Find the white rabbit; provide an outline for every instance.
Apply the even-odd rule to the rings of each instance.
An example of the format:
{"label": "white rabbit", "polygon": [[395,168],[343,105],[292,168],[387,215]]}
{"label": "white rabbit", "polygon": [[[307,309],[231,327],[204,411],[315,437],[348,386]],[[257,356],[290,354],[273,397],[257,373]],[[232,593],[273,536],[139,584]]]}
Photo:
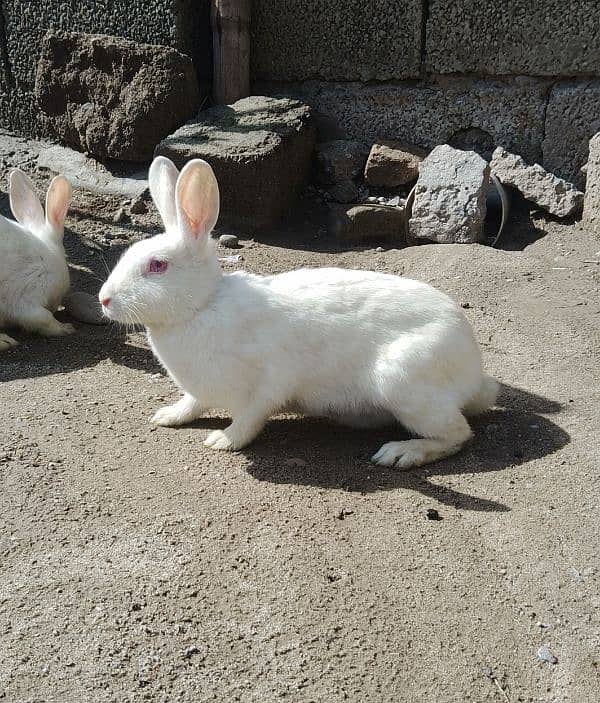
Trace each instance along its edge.
{"label": "white rabbit", "polygon": [[[64,222],[71,198],[71,186],[63,176],[56,176],[50,184],[46,199],[46,216],[30,179],[21,171],[17,169],[10,173],[10,205],[17,222],[0,217],[0,329],[7,326],[15,326],[47,336],[67,335],[75,331],[73,325],[60,323],[53,315],[69,288],[69,275],[63,243]],[[17,345],[17,341],[5,333],[0,332],[0,351]]]}
{"label": "white rabbit", "polygon": [[170,160],[158,156],[151,165],[149,179],[151,192],[165,225],[166,232],[133,245],[123,256],[98,294],[105,313],[111,320],[145,324],[153,351],[184,394],[178,402],[157,411],[151,421],[164,426],[178,426],[200,417],[207,408],[224,408],[233,416],[228,428],[211,432],[204,444],[215,449],[238,450],[253,441],[271,415],[287,408],[315,416],[327,416],[355,425],[374,425],[395,419],[422,438],[387,443],[372,457],[375,463],[408,469],[455,453],[473,434],[463,414],[480,413],[494,404],[498,383],[482,373],[480,353],[470,326],[459,307],[445,295],[426,284],[390,275],[332,268],[294,271],[272,276],[222,272],[209,236],[219,213],[219,190],[212,168],[202,160],[189,161],[180,174]]}

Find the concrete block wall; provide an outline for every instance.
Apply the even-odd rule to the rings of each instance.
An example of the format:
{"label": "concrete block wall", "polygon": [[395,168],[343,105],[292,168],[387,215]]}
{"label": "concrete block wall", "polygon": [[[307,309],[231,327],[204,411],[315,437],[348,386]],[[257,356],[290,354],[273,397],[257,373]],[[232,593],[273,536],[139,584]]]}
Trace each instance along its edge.
{"label": "concrete block wall", "polygon": [[579,170],[587,158],[587,141],[599,129],[600,63],[600,1],[586,0],[566,4],[563,0],[380,0],[253,0],[252,72],[255,91],[303,96],[327,117],[336,121],[351,137],[369,141],[376,135],[403,139],[428,148],[444,140],[459,146],[477,144],[485,152],[492,141],[521,153],[527,160],[540,162],[559,175],[582,185],[583,177]]}
{"label": "concrete block wall", "polygon": [[0,126],[28,134],[37,134],[40,128],[37,119],[38,109],[34,103],[32,94],[41,40],[48,28],[116,35],[142,42],[172,46],[191,56],[194,60],[200,82],[210,81],[210,39],[209,0],[111,0],[100,2],[93,0],[0,0]]}

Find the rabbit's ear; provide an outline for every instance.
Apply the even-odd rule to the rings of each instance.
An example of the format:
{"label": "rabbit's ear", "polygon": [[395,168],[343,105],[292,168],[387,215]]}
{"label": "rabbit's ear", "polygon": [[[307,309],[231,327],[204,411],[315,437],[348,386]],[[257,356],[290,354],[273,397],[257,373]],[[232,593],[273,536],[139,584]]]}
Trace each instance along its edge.
{"label": "rabbit's ear", "polygon": [[215,225],[219,214],[219,189],[215,175],[211,167],[205,160],[195,159],[187,163],[179,176],[176,187],[176,201],[179,230],[183,240],[205,241]]}
{"label": "rabbit's ear", "polygon": [[180,173],[171,160],[162,156],[158,156],[153,161],[150,167],[148,176],[150,192],[163,221],[165,229],[171,229],[177,227],[177,211],[175,201],[175,194],[177,179]]}
{"label": "rabbit's ear", "polygon": [[45,219],[42,206],[33,186],[29,178],[20,169],[15,169],[10,174],[10,206],[13,214],[18,222],[30,231],[37,232],[41,231],[45,225]]}
{"label": "rabbit's ear", "polygon": [[52,180],[47,192],[46,201],[46,221],[55,234],[62,234],[64,227],[64,223],[71,199],[72,191],[69,181],[63,175],[58,175]]}

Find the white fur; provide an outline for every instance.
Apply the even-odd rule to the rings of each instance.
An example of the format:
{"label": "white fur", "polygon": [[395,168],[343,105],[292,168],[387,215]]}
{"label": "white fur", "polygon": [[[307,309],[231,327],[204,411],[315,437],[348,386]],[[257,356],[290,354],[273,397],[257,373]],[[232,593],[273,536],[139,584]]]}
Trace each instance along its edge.
{"label": "white fur", "polygon": [[[136,244],[127,251],[99,293],[108,316],[119,321],[144,323],[153,351],[185,395],[178,403],[158,410],[152,419],[160,425],[173,426],[192,421],[209,408],[224,408],[233,416],[230,427],[212,432],[204,443],[216,449],[240,449],[254,439],[270,416],[286,408],[310,415],[331,417],[352,425],[371,426],[395,419],[423,438],[385,444],[373,458],[379,464],[409,468],[455,453],[472,434],[461,410],[481,412],[494,402],[498,384],[482,374],[480,354],[470,326],[459,307],[450,298],[426,284],[386,274],[330,268],[298,270],[268,277],[242,272],[222,273],[208,236],[218,214],[218,190],[214,174],[205,161],[189,161],[179,176],[168,159],[158,158],[149,172],[152,192],[161,212],[165,212],[164,192],[176,194],[166,233]],[[160,275],[147,272],[152,257],[168,261],[168,270]]]}
{"label": "white fur", "polygon": [[[57,176],[51,181],[46,200],[46,216],[31,182],[23,172],[15,169],[10,176],[10,205],[17,222],[0,217],[0,327],[15,326],[47,336],[71,334],[74,330],[72,325],[59,323],[53,315],[69,288],[69,275],[63,243],[64,222],[71,197],[71,187],[63,176]],[[4,333],[0,333],[0,351],[16,345],[16,340]]]}

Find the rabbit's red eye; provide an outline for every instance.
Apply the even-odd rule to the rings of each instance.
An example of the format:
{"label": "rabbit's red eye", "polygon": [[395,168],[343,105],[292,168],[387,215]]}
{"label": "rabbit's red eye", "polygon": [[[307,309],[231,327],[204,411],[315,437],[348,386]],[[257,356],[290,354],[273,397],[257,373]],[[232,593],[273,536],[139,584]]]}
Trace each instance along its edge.
{"label": "rabbit's red eye", "polygon": [[148,264],[147,269],[147,273],[163,273],[167,270],[168,262],[164,260],[158,259],[151,259]]}

